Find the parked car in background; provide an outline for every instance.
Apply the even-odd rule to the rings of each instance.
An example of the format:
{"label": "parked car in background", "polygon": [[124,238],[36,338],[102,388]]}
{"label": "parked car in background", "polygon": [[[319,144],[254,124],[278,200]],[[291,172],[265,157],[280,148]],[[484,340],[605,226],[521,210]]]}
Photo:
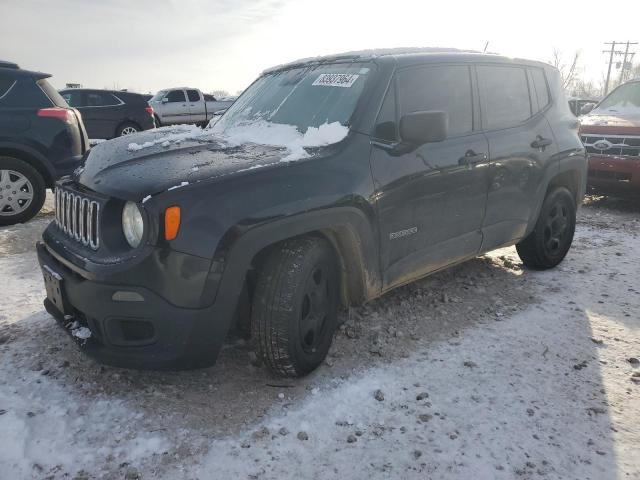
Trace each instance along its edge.
{"label": "parked car in background", "polygon": [[[280,376],[302,376],[319,366],[329,350],[337,324],[338,308],[371,300],[396,287],[494,249],[513,244],[527,268],[548,269],[562,262],[572,243],[577,207],[583,199],[587,160],[556,69],[543,63],[485,54],[369,51],[295,62],[264,72],[211,128],[198,132],[188,126],[139,133],[133,146],[126,138],[97,144],[89,154],[83,170],[56,185],[57,213],[37,247],[47,289],[46,309],[64,325],[84,329],[77,344],[86,352],[109,364],[142,368],[200,367],[214,362],[232,323],[251,336],[262,361]],[[94,207],[80,212],[82,222],[97,226],[87,233],[70,222],[85,203]]]}
{"label": "parked car in background", "polygon": [[217,112],[227,109],[235,100],[230,98],[225,100],[217,99],[212,95],[208,94],[203,94],[199,89],[185,87],[161,90],[149,100],[149,104],[154,108],[157,126],[163,125],[178,124],[195,124],[206,125]]}
{"label": "parked car in background", "polygon": [[24,222],[30,219],[39,212],[44,202],[47,188],[51,188],[59,177],[71,173],[80,163],[89,146],[87,137],[80,113],[69,106],[46,79],[51,76],[45,73],[23,70],[15,63],[0,61],[0,226]]}
{"label": "parked car in background", "polygon": [[81,112],[89,138],[94,139],[109,139],[150,129],[155,127],[153,112],[153,108],[149,106],[144,96],[140,94],[123,91],[77,88],[60,90],[60,93],[67,103]]}
{"label": "parked car in background", "polygon": [[568,100],[569,107],[572,113],[577,117],[583,115],[582,111],[584,106],[589,104],[593,105],[597,104],[599,100],[592,98],[585,98],[569,97]]}
{"label": "parked car in background", "polygon": [[580,135],[589,157],[588,188],[595,193],[610,194],[640,193],[640,78],[621,85],[614,90],[581,119]]}

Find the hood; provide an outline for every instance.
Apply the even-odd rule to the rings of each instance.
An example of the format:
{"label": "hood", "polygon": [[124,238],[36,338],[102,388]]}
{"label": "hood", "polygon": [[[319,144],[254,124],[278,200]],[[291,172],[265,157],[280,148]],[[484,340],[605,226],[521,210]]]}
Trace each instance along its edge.
{"label": "hood", "polygon": [[617,112],[610,110],[600,111],[596,110],[581,118],[581,124],[580,129],[581,133],[607,134],[614,135],[640,135],[640,109],[626,110],[623,112]]}
{"label": "hood", "polygon": [[145,197],[168,190],[173,187],[256,168],[278,163],[287,153],[287,148],[249,143],[233,146],[212,135],[203,135],[203,131],[197,127],[180,126],[147,131],[102,142],[92,148],[83,166],[75,171],[72,179],[98,193],[138,202]]}

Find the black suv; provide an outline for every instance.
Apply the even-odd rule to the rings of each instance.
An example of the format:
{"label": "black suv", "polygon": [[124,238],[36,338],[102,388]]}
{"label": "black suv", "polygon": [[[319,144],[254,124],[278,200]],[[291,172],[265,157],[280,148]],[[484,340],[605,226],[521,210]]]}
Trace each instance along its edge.
{"label": "black suv", "polygon": [[81,163],[83,155],[89,146],[80,113],[70,108],[59,94],[47,81],[49,74],[24,70],[15,63],[0,61],[0,226],[24,222],[30,219],[39,212],[44,202],[47,188],[52,188],[57,178],[70,173]]}
{"label": "black suv", "polygon": [[572,244],[577,209],[585,192],[586,160],[575,117],[570,113],[557,69],[542,63],[485,54],[445,52],[380,53],[366,52],[302,61],[267,71],[252,84],[215,124],[200,132],[195,127],[169,128],[100,144],[91,151],[83,171],[57,186],[58,217],[46,230],[37,248],[48,292],[45,308],[68,327],[85,351],[107,363],[144,368],[196,367],[213,364],[232,322],[250,335],[262,358],[273,371],[286,376],[301,376],[318,367],[330,347],[340,307],[367,301],[401,285],[496,248],[515,244],[526,267],[548,269],[561,262]]}
{"label": "black suv", "polygon": [[155,128],[154,113],[153,108],[148,105],[146,96],[132,92],[75,88],[61,90],[60,93],[69,105],[78,109],[81,113],[89,138],[94,139],[109,139],[126,135],[149,129]]}

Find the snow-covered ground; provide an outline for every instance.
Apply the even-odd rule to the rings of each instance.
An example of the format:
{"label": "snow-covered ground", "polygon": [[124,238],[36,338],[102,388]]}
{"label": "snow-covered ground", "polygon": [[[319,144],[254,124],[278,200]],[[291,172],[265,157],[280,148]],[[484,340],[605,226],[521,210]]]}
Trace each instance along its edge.
{"label": "snow-covered ground", "polygon": [[42,309],[43,286],[32,245],[51,215],[43,215],[26,225],[0,229],[0,281],[3,286],[0,307],[0,478],[173,478],[177,479],[286,478],[386,479],[391,478],[574,478],[579,479],[640,478],[640,363],[640,306],[640,204],[596,199],[581,211],[574,247],[561,267],[547,272],[523,271],[513,248],[501,250],[397,290],[347,314],[325,366],[304,380],[288,381],[271,378],[262,367],[252,365],[250,348],[241,340],[230,339],[216,367],[193,372],[141,372],[104,367],[84,357]]}

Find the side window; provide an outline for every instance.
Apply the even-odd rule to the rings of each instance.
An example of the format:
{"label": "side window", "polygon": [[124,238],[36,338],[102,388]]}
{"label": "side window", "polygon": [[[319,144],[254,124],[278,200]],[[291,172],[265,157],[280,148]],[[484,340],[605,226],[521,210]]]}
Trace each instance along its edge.
{"label": "side window", "polygon": [[485,129],[493,129],[509,127],[521,123],[532,115],[529,93],[525,69],[520,67],[500,66],[478,66],[477,69],[480,92],[484,99],[484,105]]}
{"label": "side window", "polygon": [[395,97],[395,82],[392,82],[388,90],[377,119],[374,133],[374,137],[384,141],[393,142],[397,140],[396,126]]}
{"label": "side window", "polygon": [[72,107],[80,107],[84,106],[82,102],[82,92],[74,91],[67,91],[63,93],[62,92],[62,96],[68,105]]}
{"label": "side window", "polygon": [[544,109],[548,105],[549,101],[549,96],[547,84],[543,69],[533,68],[531,72],[540,110]]}
{"label": "side window", "polygon": [[187,95],[190,102],[195,102],[200,100],[200,95],[198,91],[196,90],[187,90]]}
{"label": "side window", "polygon": [[172,90],[165,96],[168,100],[168,102],[185,102],[186,100],[185,96],[184,91],[180,90]]}
{"label": "side window", "polygon": [[9,90],[13,85],[15,83],[15,79],[8,77],[0,76],[0,98],[2,98]]}
{"label": "side window", "polygon": [[471,132],[473,128],[473,115],[470,73],[467,66],[436,66],[401,71],[398,75],[398,83],[399,115],[425,110],[434,110],[448,112],[449,120],[449,135],[454,136]]}
{"label": "side window", "polygon": [[116,106],[122,103],[114,96],[112,94],[100,92],[87,92],[85,98],[86,106]]}

